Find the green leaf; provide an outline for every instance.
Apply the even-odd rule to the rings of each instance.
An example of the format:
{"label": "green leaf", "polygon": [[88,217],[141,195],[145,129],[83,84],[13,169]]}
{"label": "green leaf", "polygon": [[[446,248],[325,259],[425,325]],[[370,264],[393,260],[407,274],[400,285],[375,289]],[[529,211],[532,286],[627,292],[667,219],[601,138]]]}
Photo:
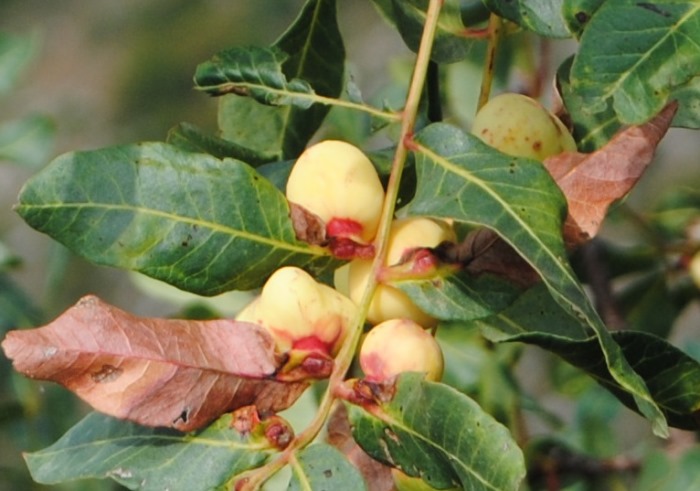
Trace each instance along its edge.
{"label": "green leaf", "polygon": [[[639,2],[635,0],[618,0],[603,3],[588,22],[580,40],[580,47],[571,69],[571,89],[583,98],[581,109],[587,113],[584,118],[601,115],[599,119],[607,119],[609,105],[624,124],[640,124],[656,114],[669,102],[682,96],[680,112],[674,119],[674,126],[700,127],[700,16],[700,4],[696,1]],[[576,112],[571,115],[577,120]]]}
{"label": "green leaf", "polygon": [[329,271],[336,263],[326,251],[297,240],[290,220],[287,202],[281,192],[249,166],[239,161],[230,159],[219,160],[204,154],[194,154],[163,143],[145,143],[62,155],[26,183],[20,195],[16,209],[29,225],[49,235],[94,263],[138,271],[193,293],[213,295],[230,290],[244,290],[259,287],[272,272],[283,265],[296,265],[318,274]]}
{"label": "green leaf", "polygon": [[5,160],[31,167],[39,167],[45,163],[53,146],[53,139],[55,132],[55,126],[52,120],[44,116],[38,115],[31,115],[19,120],[8,122],[0,126],[0,161]]}
{"label": "green leaf", "polygon": [[207,153],[215,157],[222,159],[227,157],[236,159],[248,163],[249,165],[256,166],[276,160],[275,154],[255,151],[231,141],[208,134],[203,130],[196,126],[188,123],[180,123],[169,131],[167,137],[167,142],[184,150],[199,153]]}
{"label": "green leaf", "polygon": [[613,377],[635,397],[642,413],[652,421],[655,431],[665,435],[667,430],[662,414],[651,399],[643,382],[632,370],[595,311],[569,265],[561,234],[565,205],[561,192],[542,165],[533,161],[511,157],[496,151],[478,139],[446,124],[435,124],[418,133],[413,144],[417,167],[418,185],[414,200],[407,207],[407,214],[439,217],[491,228],[508,243],[540,274],[552,295],[568,314],[574,316],[597,336]]}
{"label": "green leaf", "polygon": [[455,486],[472,491],[485,490],[516,490],[525,475],[523,455],[506,428],[497,422],[468,397],[445,385],[426,381],[418,373],[406,373],[398,377],[395,395],[391,400],[369,408],[349,405],[349,416],[355,440],[372,457],[400,469],[409,476],[419,476],[430,485],[439,489]]}
{"label": "green leaf", "polygon": [[194,77],[196,88],[215,96],[231,93],[243,96],[249,96],[261,103],[269,105],[294,105],[307,110],[313,103],[314,91],[306,81],[298,79],[287,80],[281,65],[290,57],[278,48],[246,47],[236,47],[219,53],[210,60],[198,66]]}
{"label": "green leaf", "polygon": [[504,309],[519,296],[520,291],[511,284],[498,278],[487,275],[473,276],[466,272],[462,272],[454,275],[403,279],[388,282],[393,286],[403,290],[421,310],[438,319],[446,321],[469,321],[489,316]]}
{"label": "green leaf", "polygon": [[[279,67],[286,80],[300,80],[316,94],[331,98],[340,97],[343,87],[345,52],[336,17],[336,0],[308,0],[297,19],[275,44],[273,50],[286,54],[285,60],[278,59]],[[219,110],[219,124],[223,138],[256,151],[274,155],[278,161],[294,158],[300,153],[321,124],[329,109],[328,105],[314,104],[306,109],[295,106],[274,107],[263,105],[251,98],[232,95],[223,96]],[[288,96],[288,101],[302,102],[299,92]],[[255,66],[244,66],[243,71],[256,70]]]}
{"label": "green leaf", "polygon": [[0,32],[0,95],[7,93],[17,84],[19,78],[35,55],[38,47],[37,36],[16,36]]}
{"label": "green leaf", "polygon": [[[568,315],[553,299],[544,286],[536,286],[526,292],[508,308],[489,319],[475,321],[486,336],[494,342],[518,341],[534,344],[555,353],[571,364],[583,370],[609,390],[621,401],[633,410],[639,410],[629,392],[623,388],[606,363],[605,355],[598,340],[590,335],[588,329],[574,318]],[[661,409],[671,425],[679,428],[695,430],[700,429],[700,363],[662,339],[647,333],[636,331],[614,331],[610,335],[632,368],[644,381],[653,399]]]}
{"label": "green leaf", "polygon": [[[466,28],[462,21],[460,0],[445,0],[439,15],[438,23],[430,59],[438,63],[453,63],[465,59],[469,54],[475,42],[464,35]],[[403,40],[412,51],[417,52],[422,34],[429,0],[373,0],[374,4],[384,17],[396,26]]]}
{"label": "green leaf", "polygon": [[193,434],[183,434],[171,430],[148,428],[92,412],[51,446],[40,451],[24,454],[33,479],[41,484],[52,484],[79,479],[92,478],[102,479],[110,478],[130,489],[161,491],[165,489],[172,491],[208,491],[223,484],[232,477],[246,470],[261,466],[275,450],[270,447],[266,440],[240,434],[231,427],[231,415],[225,415],[203,431]]}
{"label": "green leaf", "polygon": [[292,464],[293,475],[287,491],[297,491],[332,489],[336,491],[361,491],[367,489],[364,481],[357,468],[352,465],[343,454],[334,447],[326,444],[315,444],[300,450]]}
{"label": "green leaf", "polygon": [[573,130],[573,135],[577,143],[578,149],[583,152],[592,152],[602,147],[622,128],[623,124],[615,113],[612,107],[612,101],[608,101],[604,109],[592,114],[588,107],[589,101],[572,87],[570,76],[571,67],[574,61],[573,55],[565,61],[559,68],[557,74],[557,84],[568,113],[572,116]]}
{"label": "green leaf", "polygon": [[546,37],[567,38],[571,36],[562,16],[562,0],[484,0],[487,7],[499,15],[519,25],[524,28]]}

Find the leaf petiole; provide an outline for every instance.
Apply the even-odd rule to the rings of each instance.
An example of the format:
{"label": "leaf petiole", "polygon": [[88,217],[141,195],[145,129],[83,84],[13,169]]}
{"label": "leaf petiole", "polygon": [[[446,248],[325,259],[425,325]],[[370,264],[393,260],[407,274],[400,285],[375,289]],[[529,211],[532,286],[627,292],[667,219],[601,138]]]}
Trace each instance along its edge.
{"label": "leaf petiole", "polygon": [[217,95],[231,94],[246,95],[255,90],[263,90],[267,93],[276,97],[277,100],[288,101],[283,104],[294,104],[294,100],[302,101],[303,105],[307,107],[317,103],[323,105],[340,107],[366,113],[372,116],[391,122],[398,122],[402,120],[402,114],[398,112],[385,111],[369,105],[332,97],[323,96],[315,93],[291,92],[288,90],[274,88],[267,86],[241,82],[231,83],[224,83],[213,86],[195,86],[197,90],[208,92],[216,91]]}

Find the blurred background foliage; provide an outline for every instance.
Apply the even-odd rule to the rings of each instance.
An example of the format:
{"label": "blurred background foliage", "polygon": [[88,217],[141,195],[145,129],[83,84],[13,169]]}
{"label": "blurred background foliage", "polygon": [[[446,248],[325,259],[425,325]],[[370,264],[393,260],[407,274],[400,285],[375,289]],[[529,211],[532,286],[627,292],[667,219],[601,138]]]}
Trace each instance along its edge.
{"label": "blurred background foliage", "polygon": [[[89,0],[0,0],[0,336],[10,329],[37,325],[56,316],[87,293],[95,293],[109,302],[140,315],[167,316],[234,312],[246,296],[228,295],[203,308],[197,300],[125,272],[92,266],[28,227],[11,210],[22,183],[40,167],[62,152],[143,140],[164,140],[168,129],[184,120],[215,132],[217,101],[191,89],[195,66],[226,46],[272,43],[298,13],[302,0]],[[633,415],[587,377],[540,350],[518,346],[487,346],[480,338],[446,328],[440,332],[448,361],[447,382],[474,396],[488,410],[533,441],[528,450],[534,463],[555,455],[590,473],[584,483],[577,474],[560,489],[582,490],[627,489],[636,481],[640,489],[670,489],[671,475],[684,476],[684,469],[700,468],[700,453],[694,445],[694,435],[678,431],[668,443],[654,439],[646,422]],[[602,237],[619,245],[637,247],[638,253],[626,257],[649,262],[646,275],[620,276],[628,322],[666,336],[694,356],[700,357],[699,307],[697,300],[675,308],[669,293],[674,277],[644,245],[679,241],[700,210],[699,137],[689,130],[673,129],[661,145],[656,161],[629,198],[614,210]],[[29,381],[13,373],[6,358],[0,360],[0,491],[49,489],[31,482],[20,453],[48,446],[78,421],[88,409],[60,387]],[[350,75],[367,100],[400,102],[413,58],[395,31],[385,24],[370,2],[340,2],[340,26],[345,37]],[[463,62],[444,67],[442,78],[447,119],[467,127],[475,108],[480,72],[479,64]],[[323,134],[361,142],[368,134],[367,124],[332,113]],[[547,53],[552,75],[560,62],[576,48],[569,42],[556,41]],[[64,490],[119,489],[109,481],[85,482],[51,487]],[[546,475],[539,482],[536,468],[531,477],[534,489],[547,489]],[[521,408],[528,417],[525,423],[516,420]],[[506,54],[502,61],[524,63]],[[607,473],[605,463],[622,471]],[[525,37],[513,44],[533,43]]]}

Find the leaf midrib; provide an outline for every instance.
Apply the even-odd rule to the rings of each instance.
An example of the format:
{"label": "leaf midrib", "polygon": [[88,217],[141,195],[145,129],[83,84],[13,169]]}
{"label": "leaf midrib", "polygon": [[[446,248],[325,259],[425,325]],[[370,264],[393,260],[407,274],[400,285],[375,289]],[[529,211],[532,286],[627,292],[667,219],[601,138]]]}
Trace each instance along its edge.
{"label": "leaf midrib", "polygon": [[[588,301],[585,293],[576,280],[571,276],[571,272],[560,263],[549,248],[545,246],[539,238],[513,211],[509,205],[483,181],[474,176],[471,172],[453,164],[447,159],[414,141],[416,152],[420,152],[432,159],[435,164],[443,167],[446,172],[450,171],[479,187],[495,200],[502,204],[504,210],[516,220],[536,243],[541,245],[545,255],[551,259],[550,263],[554,264],[561,277],[559,281],[554,282],[552,278],[541,274],[542,279],[549,289],[555,299],[561,300],[565,304],[594,330],[609,367],[611,355],[615,355],[615,360],[626,364],[627,362],[619,351],[616,351],[614,343],[605,326],[592,308],[588,306]],[[611,370],[611,374],[620,385],[633,395],[649,403],[657,416],[662,414],[649,394],[642,389],[643,380],[630,368],[630,373],[618,373],[618,378]],[[537,271],[541,271],[541,267],[531,262],[530,258],[524,257]],[[570,293],[562,291],[563,287],[576,293],[576,297],[572,298]],[[503,239],[511,245],[515,245],[504,235]],[[624,374],[626,379],[619,379]]]}
{"label": "leaf midrib", "polygon": [[443,446],[434,441],[428,439],[423,435],[404,425],[402,421],[397,420],[390,416],[385,411],[380,414],[373,414],[373,416],[388,424],[400,429],[412,437],[423,442],[429,446],[436,448],[448,457],[449,463],[457,462],[462,463],[461,467],[468,473],[472,475],[489,488],[498,491],[499,489],[486,480],[483,476],[471,467],[467,466],[461,459],[461,458],[450,451]]}
{"label": "leaf midrib", "polygon": [[127,211],[139,214],[154,216],[186,224],[197,225],[229,236],[242,238],[249,241],[264,244],[274,248],[303,254],[319,256],[326,256],[330,254],[323,249],[298,246],[282,241],[236,229],[213,222],[178,215],[148,208],[119,204],[77,203],[46,203],[41,205],[31,204],[21,204],[15,209],[25,211],[50,209],[77,209],[88,208]]}
{"label": "leaf midrib", "polygon": [[227,439],[220,439],[204,438],[184,434],[180,436],[172,435],[129,435],[111,438],[105,438],[88,442],[77,444],[51,450],[42,450],[35,452],[27,453],[34,458],[50,459],[55,455],[59,455],[68,451],[74,451],[96,447],[98,451],[103,448],[117,443],[124,444],[128,444],[135,439],[138,442],[146,442],[150,441],[159,442],[164,441],[187,445],[194,444],[202,446],[222,448],[231,448],[237,450],[246,451],[255,450],[262,451],[269,448],[262,445],[250,445],[249,443],[239,442]]}
{"label": "leaf midrib", "polygon": [[[557,267],[569,284],[575,286],[576,282],[565,268],[560,267],[560,261],[553,254],[550,247],[543,243],[537,235],[533,233],[532,228],[526,224],[518,214],[514,212],[511,206],[505,201],[484,181],[478,178],[471,172],[456,165],[452,164],[449,160],[434,152],[422,145],[416,143],[418,152],[424,153],[427,157],[441,166],[448,172],[461,176],[467,181],[477,186],[484,191],[496,201],[508,215],[516,221],[527,233],[541,248]],[[513,245],[508,238],[503,236],[496,230],[499,235],[510,244]],[[550,279],[542,278],[546,283],[550,283]],[[536,265],[532,265],[539,270]]]}

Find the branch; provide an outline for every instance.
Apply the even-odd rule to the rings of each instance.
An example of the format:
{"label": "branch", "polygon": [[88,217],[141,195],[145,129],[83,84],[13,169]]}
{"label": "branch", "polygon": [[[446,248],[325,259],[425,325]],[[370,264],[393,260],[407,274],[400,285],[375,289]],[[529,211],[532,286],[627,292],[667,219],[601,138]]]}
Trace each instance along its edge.
{"label": "branch", "polygon": [[341,385],[351,365],[360,340],[367,312],[377,285],[377,275],[383,265],[387,251],[388,237],[399,189],[399,185],[411,142],[421,96],[424,87],[439,15],[443,0],[430,0],[423,33],[402,117],[399,141],[394,157],[386,193],[382,215],[375,241],[377,245],[377,252],[373,261],[372,272],[359,306],[360,314],[354,325],[349,328],[348,337],[336,358],[334,368],[327,388],[314,419],[306,429],[296,437],[284,451],[276,459],[261,467],[240,475],[234,484],[236,491],[250,491],[259,489],[264,482],[294,459],[295,452],[311,443],[320,432],[328,419],[335,400],[334,388]]}

